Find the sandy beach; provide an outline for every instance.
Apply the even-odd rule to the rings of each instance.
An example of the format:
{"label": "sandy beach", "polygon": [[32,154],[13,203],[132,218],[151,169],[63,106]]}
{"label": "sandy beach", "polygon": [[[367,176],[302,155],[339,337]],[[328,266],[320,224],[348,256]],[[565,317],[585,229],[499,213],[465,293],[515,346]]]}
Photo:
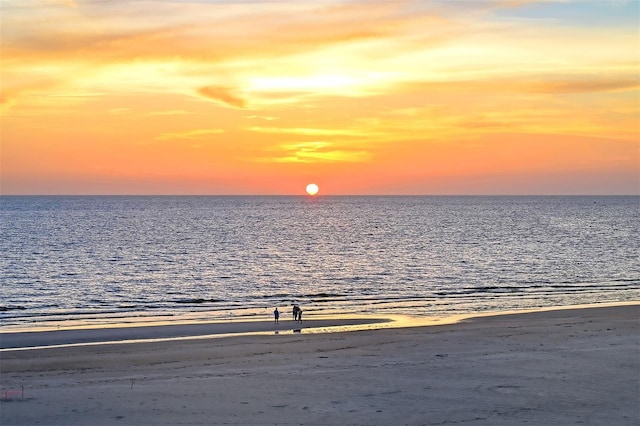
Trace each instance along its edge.
{"label": "sandy beach", "polygon": [[[1,401],[0,424],[5,425],[203,425],[229,424],[246,425],[432,425],[455,424],[501,425],[640,425],[640,304],[624,306],[561,310],[477,318],[450,325],[403,328],[390,328],[334,333],[274,333],[173,341],[77,346],[1,352],[1,386],[6,400]],[[2,336],[2,347],[89,342],[89,331],[81,330],[66,335],[38,333]],[[149,330],[123,329],[117,332],[118,339],[130,332],[130,338],[154,337]],[[165,327],[153,330],[157,337],[176,335]],[[269,329],[267,323],[253,323],[245,331]],[[292,329],[292,321],[282,321],[284,329]],[[215,333],[228,328],[218,323]],[[113,334],[99,338],[111,341]]]}

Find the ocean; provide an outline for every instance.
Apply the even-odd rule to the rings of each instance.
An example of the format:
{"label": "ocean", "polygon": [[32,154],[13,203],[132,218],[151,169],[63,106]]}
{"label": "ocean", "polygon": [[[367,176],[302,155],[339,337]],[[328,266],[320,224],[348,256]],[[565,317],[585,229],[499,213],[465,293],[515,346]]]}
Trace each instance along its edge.
{"label": "ocean", "polygon": [[0,324],[4,327],[33,327],[149,320],[176,321],[192,318],[212,320],[267,318],[277,305],[285,315],[293,303],[301,305],[306,318],[329,314],[405,315],[432,317],[609,302],[640,300],[640,196],[445,197],[415,196],[1,196],[0,201]]}

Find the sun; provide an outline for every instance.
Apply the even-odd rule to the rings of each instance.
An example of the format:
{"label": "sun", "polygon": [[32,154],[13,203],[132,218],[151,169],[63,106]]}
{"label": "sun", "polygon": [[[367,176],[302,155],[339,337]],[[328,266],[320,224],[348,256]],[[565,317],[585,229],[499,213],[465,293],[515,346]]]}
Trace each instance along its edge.
{"label": "sun", "polygon": [[318,193],[319,189],[318,185],[314,184],[315,183],[311,183],[306,186],[306,192],[310,195],[314,195]]}

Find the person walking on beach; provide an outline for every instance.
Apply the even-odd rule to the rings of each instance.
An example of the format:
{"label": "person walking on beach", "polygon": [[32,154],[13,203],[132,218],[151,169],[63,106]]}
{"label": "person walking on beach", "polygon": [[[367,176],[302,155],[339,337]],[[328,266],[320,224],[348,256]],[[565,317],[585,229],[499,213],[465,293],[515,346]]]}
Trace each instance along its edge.
{"label": "person walking on beach", "polygon": [[299,324],[300,323],[302,322],[302,311],[299,307],[298,309],[297,316]]}
{"label": "person walking on beach", "polygon": [[301,309],[297,306],[299,305],[294,305],[293,308],[293,320],[296,321],[298,320],[298,314],[300,310]]}
{"label": "person walking on beach", "polygon": [[280,316],[278,308],[276,307],[273,313],[274,313],[274,320],[275,324],[278,324],[279,322],[279,316]]}

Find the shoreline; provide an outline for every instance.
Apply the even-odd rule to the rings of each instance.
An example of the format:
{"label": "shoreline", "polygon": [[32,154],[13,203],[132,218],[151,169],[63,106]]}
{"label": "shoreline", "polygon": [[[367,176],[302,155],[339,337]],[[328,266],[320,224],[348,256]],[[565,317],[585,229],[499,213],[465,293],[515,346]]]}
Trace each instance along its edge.
{"label": "shoreline", "polygon": [[0,327],[0,352],[95,345],[102,345],[196,340],[248,335],[264,335],[294,333],[337,333],[385,328],[425,327],[452,324],[481,318],[506,316],[569,310],[627,306],[640,306],[640,301],[621,302],[540,308],[535,309],[451,315],[446,317],[427,318],[398,315],[382,317],[374,315],[337,315],[306,319],[300,323],[285,318],[276,323],[272,320],[197,321],[170,321],[150,323],[140,322],[128,322],[103,325],[86,325],[54,330],[47,328],[40,330],[18,328],[4,330]]}
{"label": "shoreline", "polygon": [[301,333],[235,336],[226,338],[53,348],[3,352],[0,358],[2,388],[9,396],[1,402],[0,421],[3,425],[134,425],[215,424],[279,425],[434,425],[457,423],[480,425],[547,424],[636,425],[640,422],[637,397],[640,391],[640,303],[476,317],[436,327],[412,326],[397,328],[378,328],[345,333]]}
{"label": "shoreline", "polygon": [[309,319],[299,323],[292,320],[281,320],[277,325],[272,321],[250,321],[208,322],[204,323],[149,325],[144,326],[132,325],[117,327],[93,328],[79,328],[58,330],[0,333],[0,352],[42,349],[57,347],[72,347],[92,345],[103,345],[137,343],[162,342],[211,339],[231,336],[279,334],[301,332],[319,332],[315,330],[330,332],[346,331],[348,327],[364,329],[377,324],[384,324],[392,320],[383,318],[351,318],[339,319]]}

